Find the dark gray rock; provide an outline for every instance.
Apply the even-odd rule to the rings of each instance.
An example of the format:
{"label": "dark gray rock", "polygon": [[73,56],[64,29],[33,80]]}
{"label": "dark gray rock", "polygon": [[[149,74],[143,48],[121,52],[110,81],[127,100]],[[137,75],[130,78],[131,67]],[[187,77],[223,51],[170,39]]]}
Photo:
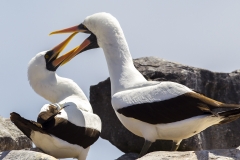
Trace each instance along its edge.
{"label": "dark gray rock", "polygon": [[[231,73],[219,73],[208,71],[208,70],[191,67],[153,57],[147,57],[133,60],[136,67],[144,76],[147,80],[162,81],[171,81],[181,83],[207,96],[216,100],[228,103],[240,103],[240,72],[237,70]],[[102,121],[102,128],[101,137],[109,141],[118,148],[125,153],[132,152],[139,153],[142,147],[144,142],[143,138],[137,137],[125,128],[117,118],[111,106],[111,96],[110,79],[108,78],[107,80],[103,81],[96,85],[90,87],[90,101],[93,107],[94,112],[99,115]],[[238,120],[228,124],[213,126],[198,134],[188,139],[182,141],[179,151],[198,150],[221,149],[234,148],[240,145],[240,120]],[[171,141],[161,140],[157,140],[151,147],[149,151],[155,151],[159,150],[166,151],[171,149]]]}
{"label": "dark gray rock", "polygon": [[9,119],[7,119],[0,117],[0,151],[13,150],[17,150],[26,148],[30,148],[32,147],[32,143],[31,140],[26,137]]}
{"label": "dark gray rock", "polygon": [[117,159],[115,160],[134,160],[138,158],[138,154],[136,153],[127,153],[123,155]]}

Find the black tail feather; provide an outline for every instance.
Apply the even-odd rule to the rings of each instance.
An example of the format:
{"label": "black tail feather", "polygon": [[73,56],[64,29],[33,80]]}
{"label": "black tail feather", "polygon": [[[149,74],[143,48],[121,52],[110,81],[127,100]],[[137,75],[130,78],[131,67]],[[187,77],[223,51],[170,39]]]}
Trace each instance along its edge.
{"label": "black tail feather", "polygon": [[30,137],[31,131],[39,131],[39,132],[47,134],[42,128],[41,124],[38,123],[33,121],[28,120],[20,116],[18,113],[12,112],[10,115],[10,119],[18,128],[19,129],[29,138],[31,139]]}
{"label": "black tail feather", "polygon": [[224,119],[219,123],[222,124],[223,124],[231,122],[237,120],[239,117],[240,119],[240,108],[236,109],[235,109],[227,111],[219,112],[218,115],[224,117]]}

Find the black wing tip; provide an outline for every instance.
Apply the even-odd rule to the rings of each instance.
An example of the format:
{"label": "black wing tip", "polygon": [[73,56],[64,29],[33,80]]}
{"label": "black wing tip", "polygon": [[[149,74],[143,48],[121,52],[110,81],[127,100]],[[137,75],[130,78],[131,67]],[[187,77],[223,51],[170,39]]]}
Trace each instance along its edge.
{"label": "black wing tip", "polygon": [[10,120],[13,122],[20,117],[21,117],[18,113],[14,112],[10,113]]}
{"label": "black wing tip", "polygon": [[11,117],[12,115],[16,115],[20,116],[18,113],[14,112],[10,113]]}
{"label": "black wing tip", "polygon": [[236,120],[240,118],[240,108],[231,110],[227,111],[224,111],[219,113],[220,117],[221,116],[225,118],[218,124],[225,124]]}

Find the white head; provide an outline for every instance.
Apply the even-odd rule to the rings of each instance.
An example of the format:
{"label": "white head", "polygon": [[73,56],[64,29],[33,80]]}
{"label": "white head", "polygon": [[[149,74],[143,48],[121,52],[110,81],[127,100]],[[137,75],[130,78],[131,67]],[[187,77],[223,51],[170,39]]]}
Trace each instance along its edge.
{"label": "white head", "polygon": [[[77,32],[90,33],[90,35],[80,46],[76,47],[74,52],[72,53],[71,58],[75,57],[78,54],[87,50],[100,47],[107,50],[111,48],[115,48],[118,52],[119,51],[123,53],[127,53],[127,57],[131,59],[131,55],[129,54],[129,49],[122,30],[120,25],[117,19],[110,14],[105,12],[101,12],[89,16],[85,18],[85,20],[79,25],[72,27],[52,32],[52,33],[49,34],[68,33]],[[112,51],[107,51],[112,53],[112,57],[114,54],[119,57],[118,53],[111,50]]]}
{"label": "white head", "polygon": [[99,46],[102,47],[102,44],[105,43],[111,43],[115,41],[120,37],[123,36],[123,32],[119,23],[117,19],[110,14],[109,13],[101,12],[102,13],[97,13],[86,17],[82,24],[90,31],[94,34],[96,35],[98,43]]}
{"label": "white head", "polygon": [[51,50],[47,51],[44,51],[39,53],[30,60],[28,68],[28,79],[31,86],[34,90],[37,93],[41,96],[53,103],[55,103],[64,98],[67,96],[82,93],[81,89],[80,89],[76,83],[71,80],[66,78],[60,77],[55,73],[58,67],[68,62],[68,58],[69,54],[71,54],[72,51],[60,57],[58,57],[61,51],[62,51],[73,36],[72,34],[69,38]]}
{"label": "white head", "polygon": [[45,58],[45,56],[48,51],[44,51],[37,54],[37,55],[30,60],[28,68],[28,79],[31,86],[36,93],[48,100],[49,100],[49,96],[47,93],[49,89],[49,87],[54,85],[56,82],[56,76],[55,71],[50,71],[52,70],[47,69],[47,62]]}
{"label": "white head", "polygon": [[71,58],[75,57],[78,54],[87,50],[95,48],[100,47],[104,50],[105,57],[108,65],[108,68],[111,80],[111,86],[112,94],[124,90],[135,87],[136,85],[140,85],[146,82],[146,80],[138,70],[134,67],[132,59],[127,42],[126,41],[124,34],[119,23],[115,17],[108,13],[101,13],[97,13],[86,17],[84,21],[79,25],[65,29],[55,31],[49,34],[68,33],[77,32],[90,33],[89,37],[83,41],[81,45],[77,47],[71,55],[70,54]]}
{"label": "white head", "polygon": [[46,61],[45,56],[47,52],[48,51],[44,51],[39,53],[29,61],[28,72],[28,78],[31,85],[31,82],[38,81],[42,81],[47,79],[48,77],[55,76],[55,71],[51,71],[47,69],[47,65]]}

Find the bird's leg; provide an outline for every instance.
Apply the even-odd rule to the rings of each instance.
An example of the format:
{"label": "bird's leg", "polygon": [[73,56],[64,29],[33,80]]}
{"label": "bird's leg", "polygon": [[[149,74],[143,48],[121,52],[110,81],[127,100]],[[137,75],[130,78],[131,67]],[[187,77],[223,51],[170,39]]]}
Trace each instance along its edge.
{"label": "bird's leg", "polygon": [[145,140],[145,142],[139,155],[139,158],[146,154],[152,143],[151,141]]}
{"label": "bird's leg", "polygon": [[178,141],[174,141],[173,139],[171,151],[177,151],[177,149],[179,148],[180,142],[183,140]]}

